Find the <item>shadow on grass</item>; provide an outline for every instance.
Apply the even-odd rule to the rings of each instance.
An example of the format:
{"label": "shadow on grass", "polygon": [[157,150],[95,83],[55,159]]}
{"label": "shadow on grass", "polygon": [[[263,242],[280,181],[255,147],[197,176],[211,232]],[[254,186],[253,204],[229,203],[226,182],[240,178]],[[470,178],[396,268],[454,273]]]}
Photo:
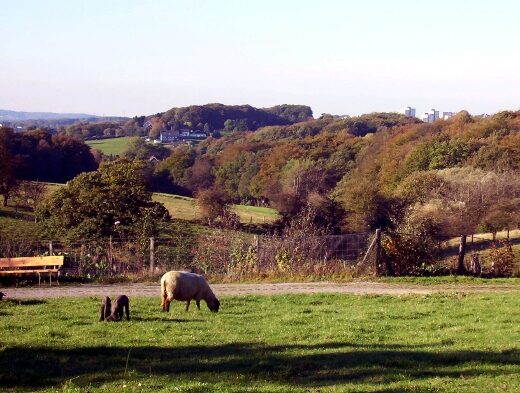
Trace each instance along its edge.
{"label": "shadow on grass", "polygon": [[34,214],[31,212],[26,210],[20,209],[19,211],[11,210],[0,209],[0,217],[5,217],[15,219],[19,219],[33,222],[34,220]]}
{"label": "shadow on grass", "polygon": [[133,321],[152,322],[173,322],[178,323],[197,322],[204,322],[204,320],[200,319],[180,319],[176,318],[160,317],[142,317],[136,316],[131,318]]}
{"label": "shadow on grass", "polygon": [[8,299],[4,301],[17,305],[22,306],[40,305],[48,303],[47,302],[46,300],[36,299],[29,299],[25,300],[15,299]]}
{"label": "shadow on grass", "polygon": [[[501,352],[464,350],[454,351],[425,350],[410,346],[379,346],[332,342],[318,345],[296,345],[272,346],[247,343],[212,346],[189,346],[168,348],[148,346],[138,346],[130,348],[116,347],[99,347],[68,349],[58,349],[43,347],[28,348],[20,347],[6,348],[0,352],[0,386],[30,390],[35,387],[43,387],[62,384],[72,378],[79,385],[97,385],[125,380],[125,367],[128,357],[128,372],[141,377],[152,375],[209,383],[223,383],[236,384],[237,374],[248,380],[286,383],[304,387],[323,386],[341,383],[371,383],[380,388],[382,384],[407,380],[418,380],[430,378],[465,378],[489,376],[494,378],[520,371],[520,351],[515,349]],[[389,393],[394,390],[378,390]]]}

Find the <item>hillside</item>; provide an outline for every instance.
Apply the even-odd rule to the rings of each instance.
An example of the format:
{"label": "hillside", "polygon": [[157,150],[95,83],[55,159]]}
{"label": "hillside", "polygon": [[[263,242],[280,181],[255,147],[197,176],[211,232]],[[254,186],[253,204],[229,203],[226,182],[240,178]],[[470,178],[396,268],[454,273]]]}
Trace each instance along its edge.
{"label": "hillside", "polygon": [[121,137],[117,138],[111,138],[96,140],[89,140],[84,142],[93,149],[100,150],[103,154],[108,155],[122,155],[128,148],[132,139],[131,137]]}
{"label": "hillside", "polygon": [[281,105],[270,108],[256,108],[249,105],[225,105],[216,103],[199,106],[193,106],[178,108],[173,108],[166,112],[153,117],[168,125],[181,127],[188,124],[197,129],[203,129],[206,124],[210,130],[244,131],[249,130],[253,131],[261,127],[272,125],[285,125],[307,120],[312,117],[312,111],[310,107],[301,105]]}
{"label": "hillside", "polygon": [[6,110],[0,109],[0,121],[12,121],[41,120],[53,120],[76,119],[94,119],[99,116],[81,113],[63,113],[41,112],[30,112],[16,111]]}
{"label": "hillside", "polygon": [[208,105],[173,108],[165,112],[147,116],[137,116],[131,119],[123,118],[106,118],[90,119],[83,121],[75,121],[59,128],[58,132],[83,139],[88,139],[104,137],[137,136],[149,136],[157,139],[162,131],[197,130],[210,134],[216,131],[251,131],[269,125],[288,125],[298,122],[307,120],[312,118],[312,111],[310,107],[301,105],[280,105],[269,108],[260,109],[247,105],[238,105],[206,104]]}
{"label": "hillside", "polygon": [[[501,112],[489,117],[474,117],[464,111],[451,118],[430,124],[394,113],[375,113],[349,118],[323,117],[293,124],[261,127],[255,131],[235,131],[218,138],[210,137],[196,146],[181,145],[159,157],[157,162],[146,162],[146,181],[154,191],[187,196],[205,195],[222,204],[257,206],[245,209],[233,208],[243,223],[270,223],[278,216],[267,207],[278,210],[281,220],[270,229],[277,231],[291,231],[292,236],[369,232],[379,228],[385,230],[385,247],[392,275],[438,273],[430,263],[439,259],[440,245],[451,239],[466,235],[491,233],[492,240],[499,231],[512,232],[520,224],[520,112]],[[23,161],[34,166],[30,174],[42,173],[35,179],[46,179],[50,173],[49,181],[66,181],[89,165],[96,165],[87,146],[70,137],[51,137],[43,132],[15,133],[4,131],[7,150]],[[200,216],[190,198],[157,195],[155,199],[166,203],[173,217],[192,219]],[[75,155],[77,162],[73,172],[61,173],[56,170],[61,162],[80,150],[86,154]],[[137,157],[145,159],[148,146],[142,139],[136,138],[137,143],[128,157],[133,164]],[[495,253],[506,253],[510,261],[516,258],[507,248],[491,249],[487,266],[494,266]],[[488,270],[488,274],[511,275],[511,268],[506,266],[500,273]],[[493,239],[489,247],[501,247]],[[56,155],[54,164],[47,158]]]}
{"label": "hillside", "polygon": [[[438,232],[448,236],[461,231],[464,222],[472,227],[466,233],[477,232],[480,227],[498,225],[503,229],[506,225],[497,223],[499,217],[486,217],[486,213],[505,204],[515,203],[520,196],[520,112],[502,112],[487,118],[472,117],[465,111],[448,120],[428,124],[396,114],[371,114],[345,119],[324,118],[285,126],[271,126],[262,128],[253,133],[237,133],[218,139],[209,139],[197,147],[196,164],[211,165],[215,185],[223,188],[233,200],[267,201],[283,214],[291,215],[311,200],[320,205],[328,201],[345,210],[339,215],[343,230],[357,231],[361,229],[404,225],[407,220],[426,214],[444,228]],[[460,221],[448,223],[450,217],[459,217]],[[501,220],[514,226],[512,218]],[[464,197],[464,189],[473,190]],[[187,184],[196,180],[184,179]]]}

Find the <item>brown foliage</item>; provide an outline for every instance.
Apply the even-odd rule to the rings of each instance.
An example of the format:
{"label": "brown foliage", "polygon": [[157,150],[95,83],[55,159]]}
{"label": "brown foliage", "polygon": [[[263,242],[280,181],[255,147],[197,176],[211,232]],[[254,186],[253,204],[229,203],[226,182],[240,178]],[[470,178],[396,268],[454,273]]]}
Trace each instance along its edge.
{"label": "brown foliage", "polygon": [[234,229],[239,227],[240,223],[238,215],[232,211],[227,204],[228,200],[227,196],[220,188],[214,187],[209,189],[200,191],[196,194],[196,202],[201,212],[204,221],[210,226],[221,228]]}

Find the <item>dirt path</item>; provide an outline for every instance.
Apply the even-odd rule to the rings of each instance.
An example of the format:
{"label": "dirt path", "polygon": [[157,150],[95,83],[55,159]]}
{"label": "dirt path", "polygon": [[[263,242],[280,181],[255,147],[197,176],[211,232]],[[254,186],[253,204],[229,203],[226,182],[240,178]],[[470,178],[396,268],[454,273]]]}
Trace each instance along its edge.
{"label": "dirt path", "polygon": [[[372,282],[354,282],[348,283],[317,282],[313,283],[270,283],[248,284],[213,284],[212,287],[218,296],[241,295],[265,295],[299,293],[345,293],[362,295],[367,294],[402,295],[411,294],[423,294],[461,292],[520,292],[520,286],[506,285],[467,285],[463,284],[453,285],[445,284],[433,285],[399,284]],[[107,295],[111,296],[123,294],[130,296],[159,297],[160,288],[159,284],[120,284],[104,285],[84,284],[86,285],[65,286],[18,288],[8,288],[2,289],[9,297],[22,299],[33,298],[79,297],[94,296],[98,297]]]}

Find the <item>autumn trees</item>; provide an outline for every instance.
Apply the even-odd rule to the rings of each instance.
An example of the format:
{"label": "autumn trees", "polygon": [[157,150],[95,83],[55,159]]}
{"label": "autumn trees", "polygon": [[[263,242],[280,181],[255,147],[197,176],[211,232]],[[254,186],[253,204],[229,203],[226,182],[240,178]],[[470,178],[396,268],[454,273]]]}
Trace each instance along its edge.
{"label": "autumn trees", "polygon": [[11,153],[8,145],[9,143],[8,139],[11,133],[5,129],[0,127],[0,194],[3,198],[2,202],[3,206],[7,206],[8,200],[19,181],[19,175],[21,164]]}
{"label": "autumn trees", "polygon": [[169,219],[169,215],[164,206],[151,200],[151,193],[146,190],[144,175],[144,163],[140,161],[131,161],[121,160],[103,164],[97,171],[81,174],[56,191],[37,208],[37,216],[49,233],[62,238],[77,239],[88,239],[112,236],[123,237],[149,237],[157,234],[159,222]]}
{"label": "autumn trees", "polygon": [[[228,107],[212,104],[201,107],[176,108],[154,116],[160,126],[181,127],[184,122],[210,130],[225,126],[234,131],[245,115],[253,115],[265,120],[275,116],[281,117],[286,124],[261,127],[254,132],[236,131],[217,139],[211,137],[195,146],[182,145],[170,151],[149,145],[136,138],[126,157],[130,159],[146,159],[153,155],[161,161],[155,164],[148,164],[147,181],[151,181],[154,190],[189,195],[217,195],[227,202],[267,205],[277,208],[286,220],[312,205],[336,231],[366,231],[378,228],[423,230],[427,222],[434,238],[516,228],[518,219],[516,214],[519,195],[520,145],[520,113],[504,112],[488,118],[474,118],[464,111],[447,121],[426,124],[397,114],[382,113],[342,118],[329,116],[310,121],[306,108],[283,106],[263,110],[270,113],[268,117],[248,107]],[[78,172],[95,169],[95,162],[80,142],[64,137],[54,137],[41,132],[16,138],[19,144],[7,150],[10,155],[33,149],[34,173],[42,169],[54,179],[69,179]],[[71,167],[62,165],[53,170],[48,169],[51,162],[45,154],[58,147],[64,160],[74,163],[74,171],[67,172]],[[132,121],[142,127],[148,119],[136,117]],[[247,120],[247,128],[260,126]],[[73,156],[67,156],[72,151],[80,152]],[[214,123],[213,115],[220,119]]]}
{"label": "autumn trees", "polygon": [[18,133],[9,128],[0,127],[0,193],[3,197],[3,204],[7,204],[8,199],[18,182],[25,180],[33,180],[55,182],[66,182],[82,172],[95,170],[98,165],[88,146],[82,142],[63,135],[52,135],[48,132],[40,130]]}

